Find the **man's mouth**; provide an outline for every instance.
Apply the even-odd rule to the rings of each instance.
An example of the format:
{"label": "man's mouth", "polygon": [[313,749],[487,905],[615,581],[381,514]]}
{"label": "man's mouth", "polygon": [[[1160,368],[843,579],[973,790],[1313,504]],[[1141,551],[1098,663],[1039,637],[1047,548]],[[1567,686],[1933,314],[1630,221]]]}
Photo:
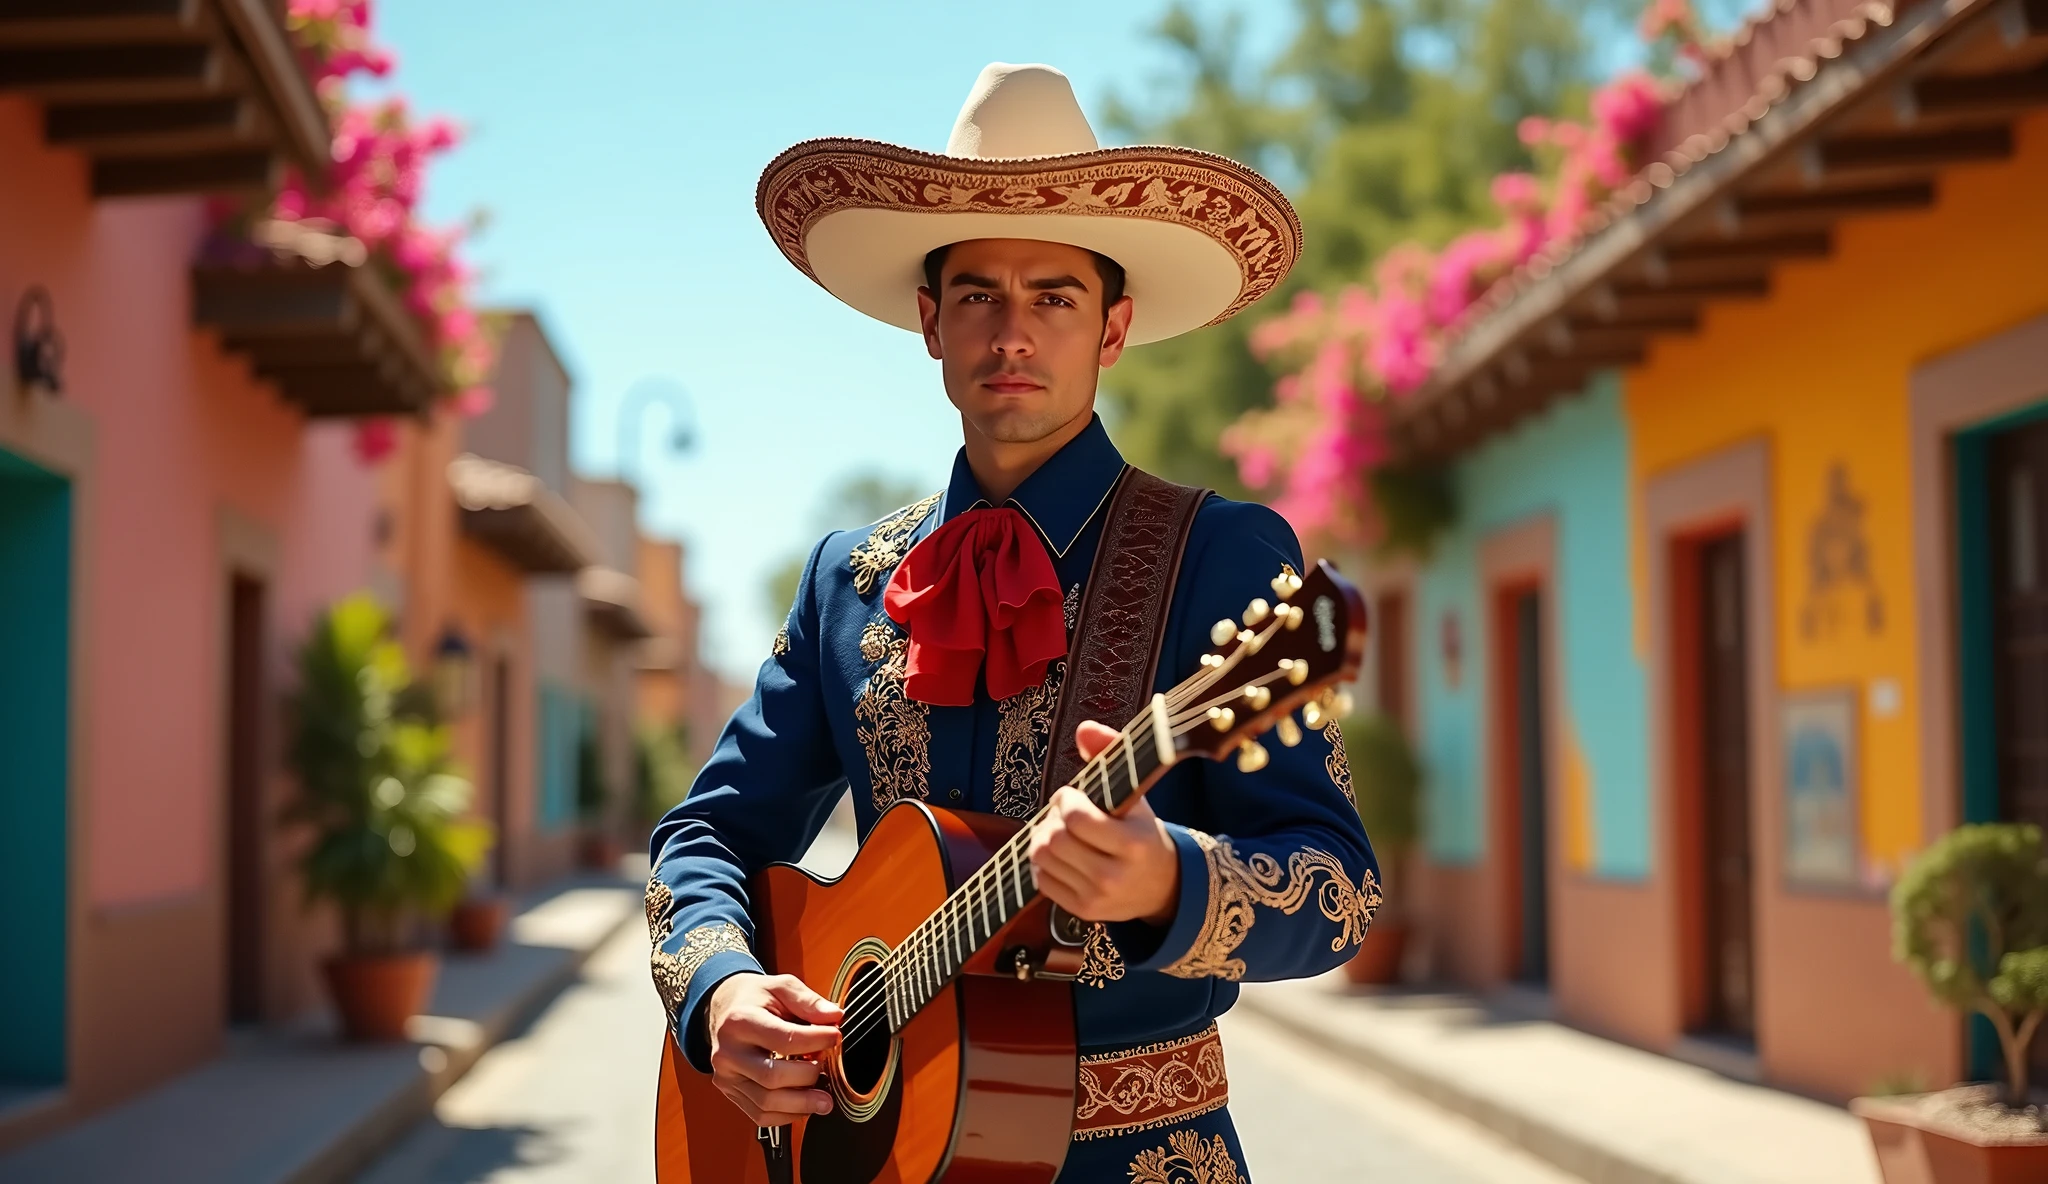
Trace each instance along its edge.
{"label": "man's mouth", "polygon": [[997,394],[1021,394],[1043,389],[1043,384],[1024,376],[1016,375],[998,374],[983,380],[981,385]]}

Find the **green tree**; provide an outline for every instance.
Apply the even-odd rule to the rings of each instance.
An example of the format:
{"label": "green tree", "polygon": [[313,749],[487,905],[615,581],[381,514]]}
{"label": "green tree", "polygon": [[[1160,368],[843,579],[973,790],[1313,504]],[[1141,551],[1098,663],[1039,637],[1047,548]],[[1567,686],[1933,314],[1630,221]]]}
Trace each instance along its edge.
{"label": "green tree", "polygon": [[2005,1102],[2012,1107],[2024,1104],[2028,1095],[2029,1048],[2048,1009],[2048,851],[2044,851],[2040,828],[2031,824],[1966,824],[1947,834],[1915,860],[1891,890],[1895,958],[1909,966],[1941,1003],[1959,1012],[1983,1014],[1997,1031],[2006,1065]]}
{"label": "green tree", "polygon": [[[1172,6],[1153,31],[1175,63],[1164,85],[1143,101],[1119,93],[1108,106],[1110,128],[1130,141],[1176,143],[1223,153],[1266,170],[1287,186],[1303,220],[1306,251],[1292,278],[1266,305],[1279,308],[1298,290],[1332,288],[1363,276],[1386,250],[1408,239],[1434,246],[1493,216],[1489,191],[1493,176],[1533,164],[1515,129],[1524,117],[1580,111],[1593,81],[1588,29],[1614,26],[1622,0],[1296,0],[1292,37],[1272,62],[1250,63],[1238,50],[1243,24],[1236,14],[1205,22],[1181,2]],[[1133,350],[1103,378],[1104,403],[1132,461],[1168,476],[1242,494],[1233,466],[1216,452],[1216,439],[1242,412],[1266,403],[1274,376],[1251,355],[1247,339],[1260,314],[1258,309],[1214,329]]]}
{"label": "green tree", "polygon": [[[931,493],[903,478],[872,470],[857,470],[841,475],[821,498],[811,517],[813,531],[817,535],[870,523]],[[789,556],[770,573],[763,590],[768,612],[772,620],[781,621],[792,606],[809,552],[807,547],[803,552]]]}

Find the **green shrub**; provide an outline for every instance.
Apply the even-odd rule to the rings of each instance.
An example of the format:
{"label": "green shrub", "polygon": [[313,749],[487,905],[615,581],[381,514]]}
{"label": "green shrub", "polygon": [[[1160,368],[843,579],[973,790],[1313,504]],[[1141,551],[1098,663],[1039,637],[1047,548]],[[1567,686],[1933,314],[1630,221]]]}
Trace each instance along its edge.
{"label": "green shrub", "polygon": [[686,732],[682,726],[668,727],[644,723],[636,733],[636,808],[639,820],[650,826],[686,797],[694,776],[694,770],[687,756]]}
{"label": "green shrub", "polygon": [[1419,797],[1422,775],[1418,759],[1400,724],[1382,713],[1358,714],[1340,723],[1360,818],[1373,845],[1390,858],[1396,858],[1419,837]]}
{"label": "green shrub", "polygon": [[2022,1105],[2028,1095],[2028,1051],[2048,1006],[2048,852],[2043,849],[2040,828],[2030,824],[1967,824],[1946,835],[1913,862],[1891,891],[1895,958],[1911,967],[1939,1002],[1959,1012],[1985,1015],[1998,1033],[2007,1072],[2005,1099],[2008,1105]]}
{"label": "green shrub", "polygon": [[347,953],[380,953],[402,948],[415,937],[419,919],[445,913],[455,902],[492,841],[488,826],[462,817],[472,798],[472,784],[453,770],[447,727],[406,711],[411,681],[401,649],[389,637],[389,617],[369,595],[359,594],[338,603],[320,617],[298,655],[299,684],[291,704],[290,764],[297,775],[299,792],[286,817],[309,824],[315,833],[301,864],[307,901],[331,900],[340,911]]}

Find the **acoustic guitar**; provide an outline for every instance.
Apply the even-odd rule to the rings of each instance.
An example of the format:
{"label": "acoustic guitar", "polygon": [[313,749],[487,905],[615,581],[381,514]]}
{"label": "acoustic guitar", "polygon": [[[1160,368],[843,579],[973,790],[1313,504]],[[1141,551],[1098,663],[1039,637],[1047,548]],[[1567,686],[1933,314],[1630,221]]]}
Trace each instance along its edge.
{"label": "acoustic guitar", "polygon": [[[755,954],[768,972],[792,974],[844,1009],[841,1046],[819,1058],[835,1110],[778,1129],[757,1128],[665,1038],[656,1117],[656,1159],[659,1184],[1038,1183],[1053,1180],[1065,1157],[1073,1121],[1077,1065],[1072,988],[1089,928],[1038,894],[1027,854],[1032,823],[903,800],[882,814],[843,876],[826,882],[791,864],[768,865],[750,881]],[[1301,724],[1318,729],[1347,710],[1337,686],[1356,677],[1366,645],[1366,613],[1361,597],[1328,563],[1317,563],[1305,578],[1287,570],[1272,581],[1276,601],[1253,600],[1240,621],[1217,621],[1197,672],[1151,702],[1076,778],[1075,785],[1111,814],[1121,813],[1180,760],[1233,759],[1246,772],[1266,765],[1265,732],[1290,746],[1302,740]]]}

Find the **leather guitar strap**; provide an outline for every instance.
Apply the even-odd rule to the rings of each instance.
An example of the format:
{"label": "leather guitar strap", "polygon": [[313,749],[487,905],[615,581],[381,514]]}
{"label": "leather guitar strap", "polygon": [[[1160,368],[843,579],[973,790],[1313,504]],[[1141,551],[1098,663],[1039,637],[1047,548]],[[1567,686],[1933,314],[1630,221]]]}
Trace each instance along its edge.
{"label": "leather guitar strap", "polygon": [[1054,712],[1049,750],[1039,796],[1041,804],[1056,789],[1071,782],[1082,766],[1075,735],[1079,723],[1091,719],[1119,728],[1142,713],[1151,699],[1172,596],[1192,522],[1209,490],[1175,484],[1128,465],[1112,491],[1107,517],[1080,607],[1059,701]]}

